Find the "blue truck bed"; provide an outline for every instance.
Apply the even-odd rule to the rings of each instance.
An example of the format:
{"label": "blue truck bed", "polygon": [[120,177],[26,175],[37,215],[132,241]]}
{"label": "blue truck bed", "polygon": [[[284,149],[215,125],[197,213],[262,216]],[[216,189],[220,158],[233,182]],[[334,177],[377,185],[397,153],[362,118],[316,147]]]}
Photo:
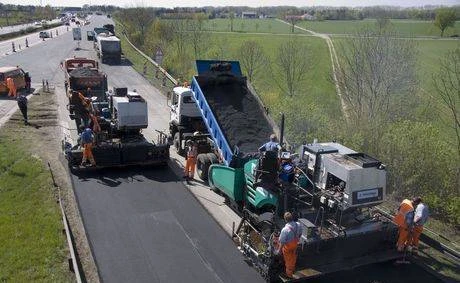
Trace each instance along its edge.
{"label": "blue truck bed", "polygon": [[268,140],[269,135],[273,132],[273,128],[268,120],[263,107],[260,102],[248,88],[246,82],[246,78],[242,76],[239,62],[235,61],[226,61],[198,60],[197,65],[198,75],[193,78],[191,86],[195,99],[207,129],[213,140],[222,158],[225,165],[230,166],[232,160],[235,155],[239,155],[257,152],[259,147]]}

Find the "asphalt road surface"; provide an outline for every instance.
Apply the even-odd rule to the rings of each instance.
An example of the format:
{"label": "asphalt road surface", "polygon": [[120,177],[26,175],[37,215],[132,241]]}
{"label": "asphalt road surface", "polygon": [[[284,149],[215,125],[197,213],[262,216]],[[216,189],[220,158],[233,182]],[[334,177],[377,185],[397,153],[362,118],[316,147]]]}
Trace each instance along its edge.
{"label": "asphalt road surface", "polygon": [[107,282],[260,282],[261,278],[244,262],[243,258],[229,238],[169,169],[150,169],[134,168],[130,170],[113,170],[91,175],[77,177],[73,178],[83,218],[102,279]]}

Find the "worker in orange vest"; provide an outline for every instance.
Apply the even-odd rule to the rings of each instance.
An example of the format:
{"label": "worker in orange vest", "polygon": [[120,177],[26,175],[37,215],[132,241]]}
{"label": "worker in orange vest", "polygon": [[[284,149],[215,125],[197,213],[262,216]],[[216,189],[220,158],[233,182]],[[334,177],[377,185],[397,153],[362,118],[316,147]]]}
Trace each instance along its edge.
{"label": "worker in orange vest", "polygon": [[197,144],[191,140],[186,141],[187,148],[186,159],[186,164],[184,170],[184,178],[187,179],[194,179],[195,168],[196,164],[196,160],[198,153],[198,151]]}
{"label": "worker in orange vest", "polygon": [[397,250],[400,252],[404,251],[404,250],[409,243],[410,238],[413,226],[414,212],[414,205],[412,201],[408,199],[404,199],[401,203],[398,209],[396,214],[393,219],[393,222],[398,226],[399,232],[397,244]]}
{"label": "worker in orange vest", "polygon": [[279,243],[280,245],[277,251],[278,253],[282,251],[285,264],[285,268],[286,276],[293,279],[293,274],[295,270],[297,255],[296,253],[299,240],[302,234],[302,228],[299,222],[294,221],[293,215],[289,212],[284,213],[284,219],[286,224],[281,231],[279,239]]}
{"label": "worker in orange vest", "polygon": [[83,156],[81,166],[85,166],[87,161],[89,160],[92,166],[96,165],[92,151],[93,142],[94,140],[94,136],[92,131],[90,128],[86,128],[83,132],[80,137],[81,146],[83,147]]}
{"label": "worker in orange vest", "polygon": [[16,85],[15,84],[13,78],[8,77],[6,80],[6,84],[9,90],[8,96],[12,97],[16,97],[17,93]]}
{"label": "worker in orange vest", "polygon": [[414,224],[412,234],[409,243],[412,252],[416,254],[418,251],[419,242],[419,238],[423,230],[423,228],[424,224],[428,221],[429,213],[428,206],[423,203],[421,197],[415,197],[412,202],[415,208],[414,217]]}

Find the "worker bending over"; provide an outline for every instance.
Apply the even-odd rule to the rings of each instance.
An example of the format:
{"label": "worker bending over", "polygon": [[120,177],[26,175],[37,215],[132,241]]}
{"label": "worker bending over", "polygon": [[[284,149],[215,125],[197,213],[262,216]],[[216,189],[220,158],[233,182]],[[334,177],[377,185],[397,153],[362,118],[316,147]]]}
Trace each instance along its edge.
{"label": "worker bending over", "polygon": [[93,155],[92,150],[93,142],[94,138],[92,130],[90,128],[86,128],[82,133],[80,137],[81,147],[82,145],[83,151],[83,156],[81,166],[85,166],[88,160],[89,160],[92,166],[96,165]]}
{"label": "worker bending over", "polygon": [[13,78],[9,77],[6,80],[6,84],[9,90],[8,96],[12,97],[16,97],[17,93],[17,89],[15,84]]}
{"label": "worker bending over", "polygon": [[415,207],[414,223],[409,244],[411,248],[413,253],[417,253],[418,251],[419,242],[419,238],[423,230],[423,225],[427,222],[429,215],[429,211],[427,205],[425,205],[422,201],[421,197],[415,197],[412,202]]}
{"label": "worker bending over", "polygon": [[286,225],[284,227],[281,231],[279,239],[280,246],[279,247],[278,252],[282,251],[285,264],[285,268],[286,276],[293,279],[293,274],[295,270],[297,255],[296,253],[299,240],[302,234],[302,228],[299,222],[294,221],[293,216],[289,211],[284,214],[284,220],[286,221]]}
{"label": "worker bending over", "polygon": [[393,219],[393,222],[398,226],[399,232],[397,243],[397,250],[400,252],[404,251],[404,250],[409,243],[410,237],[412,230],[414,214],[414,205],[412,201],[408,199],[404,199],[400,205],[398,209],[396,214]]}
{"label": "worker bending over", "polygon": [[279,151],[281,147],[277,140],[277,138],[275,134],[271,134],[270,137],[270,141],[262,145],[259,149],[260,152],[272,151],[277,152]]}
{"label": "worker bending over", "polygon": [[196,143],[189,139],[186,143],[187,147],[186,159],[186,163],[184,173],[184,178],[189,179],[193,179],[194,177],[196,163],[196,159],[198,154],[198,149]]}

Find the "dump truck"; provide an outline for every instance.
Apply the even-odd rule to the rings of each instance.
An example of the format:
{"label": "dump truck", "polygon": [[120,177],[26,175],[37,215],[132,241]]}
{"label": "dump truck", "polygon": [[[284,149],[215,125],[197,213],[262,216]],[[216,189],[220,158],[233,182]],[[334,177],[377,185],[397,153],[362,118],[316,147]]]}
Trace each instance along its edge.
{"label": "dump truck", "polygon": [[232,235],[241,250],[267,281],[290,281],[280,276],[284,268],[282,256],[276,254],[276,243],[281,229],[284,225],[282,217],[285,211],[291,211],[302,225],[304,232],[298,247],[297,278],[310,278],[337,271],[382,261],[386,261],[399,257],[394,248],[397,231],[396,227],[390,220],[380,216],[374,208],[385,200],[386,180],[386,168],[381,162],[365,154],[356,152],[336,142],[304,145],[296,152],[284,151],[259,153],[258,148],[267,141],[270,134],[274,132],[283,137],[283,120],[279,130],[266,113],[265,108],[242,75],[238,61],[212,61],[198,60],[197,65],[198,76],[193,76],[190,87],[175,87],[171,95],[170,133],[177,151],[182,153],[187,140],[194,140],[200,145],[197,160],[197,170],[200,178],[207,180],[211,189],[225,197],[227,201],[243,218]]}
{"label": "dump truck", "polygon": [[113,35],[106,33],[100,33],[96,35],[96,41],[94,46],[98,57],[102,63],[111,62],[117,64],[121,64],[121,43],[119,38]]}
{"label": "dump truck", "polygon": [[106,93],[106,99],[98,101],[92,99],[86,118],[85,127],[89,127],[94,129],[95,119],[100,128],[98,131],[94,131],[95,139],[92,151],[96,162],[96,166],[89,167],[81,166],[83,154],[83,150],[78,142],[73,142],[69,139],[64,139],[63,144],[63,150],[67,159],[69,167],[73,170],[99,169],[99,168],[124,166],[133,165],[166,165],[169,158],[169,144],[166,135],[160,131],[157,131],[157,137],[155,141],[150,141],[142,134],[142,130],[148,128],[148,113],[147,102],[143,99],[141,95],[134,91],[128,91],[127,88],[115,88]]}
{"label": "dump truck", "polygon": [[107,75],[99,70],[98,62],[92,59],[79,57],[74,57],[72,58],[68,58],[61,62],[61,65],[65,74],[65,80],[64,84],[67,96],[69,100],[68,108],[70,117],[71,119],[76,121],[78,131],[80,131],[81,120],[83,114],[80,112],[85,111],[82,107],[80,99],[73,94],[74,91],[81,93],[86,98],[97,102],[106,101],[107,83]]}

